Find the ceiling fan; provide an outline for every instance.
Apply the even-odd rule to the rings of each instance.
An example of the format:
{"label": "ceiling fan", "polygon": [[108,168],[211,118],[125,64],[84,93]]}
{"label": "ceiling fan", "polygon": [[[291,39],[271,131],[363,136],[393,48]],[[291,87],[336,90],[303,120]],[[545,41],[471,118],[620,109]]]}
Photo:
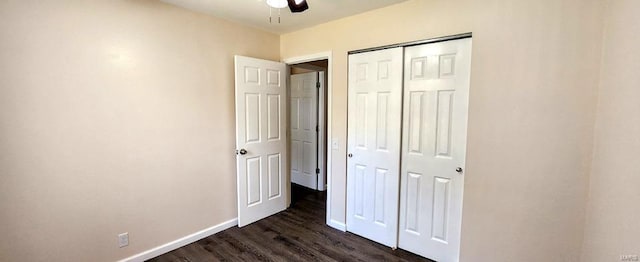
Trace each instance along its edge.
{"label": "ceiling fan", "polygon": [[[278,9],[278,23],[280,23],[280,9],[284,8],[288,6],[291,12],[294,13],[298,13],[303,12],[309,8],[309,7],[306,0],[266,0],[267,5],[271,8],[270,9],[274,8]],[[269,20],[271,24],[272,19],[271,14],[271,10]]]}
{"label": "ceiling fan", "polygon": [[302,12],[308,9],[308,5],[306,0],[267,0],[266,2],[270,7],[278,9],[283,8],[288,6],[291,12],[294,13]]}

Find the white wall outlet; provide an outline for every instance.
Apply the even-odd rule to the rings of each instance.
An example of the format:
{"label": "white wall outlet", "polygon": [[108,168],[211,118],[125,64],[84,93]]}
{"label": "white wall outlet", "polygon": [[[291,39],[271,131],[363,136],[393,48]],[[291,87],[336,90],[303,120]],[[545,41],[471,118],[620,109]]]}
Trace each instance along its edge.
{"label": "white wall outlet", "polygon": [[332,145],[332,149],[334,150],[338,150],[339,148],[339,140],[337,139],[333,139],[331,145]]}
{"label": "white wall outlet", "polygon": [[118,235],[118,240],[119,246],[120,248],[125,247],[129,245],[129,237],[128,232],[126,232]]}

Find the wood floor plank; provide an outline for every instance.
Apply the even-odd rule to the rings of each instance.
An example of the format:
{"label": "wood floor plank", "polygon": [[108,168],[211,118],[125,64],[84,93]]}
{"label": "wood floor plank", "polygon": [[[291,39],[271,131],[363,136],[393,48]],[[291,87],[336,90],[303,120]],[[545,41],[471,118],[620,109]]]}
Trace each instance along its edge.
{"label": "wood floor plank", "polygon": [[395,250],[350,233],[338,231],[326,225],[325,221],[326,193],[304,189],[292,184],[292,206],[285,211],[242,228],[234,227],[173,251],[149,260],[151,262],[187,262],[210,261],[267,261],[271,262],[290,261],[363,261],[367,262],[378,261],[432,261],[399,249]]}

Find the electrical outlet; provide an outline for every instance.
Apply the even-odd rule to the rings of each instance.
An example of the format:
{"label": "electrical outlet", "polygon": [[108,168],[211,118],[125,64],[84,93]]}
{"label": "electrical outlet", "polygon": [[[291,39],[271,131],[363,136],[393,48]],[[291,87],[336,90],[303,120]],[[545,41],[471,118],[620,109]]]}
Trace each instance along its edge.
{"label": "electrical outlet", "polygon": [[118,240],[119,246],[120,248],[125,247],[129,245],[129,237],[128,232],[126,232],[118,235]]}

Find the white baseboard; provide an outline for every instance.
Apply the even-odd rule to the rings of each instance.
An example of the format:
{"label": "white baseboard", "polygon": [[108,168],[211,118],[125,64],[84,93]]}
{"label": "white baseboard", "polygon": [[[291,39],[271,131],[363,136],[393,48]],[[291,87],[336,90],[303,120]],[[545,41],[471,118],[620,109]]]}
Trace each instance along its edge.
{"label": "white baseboard", "polygon": [[346,232],[346,224],[339,222],[333,219],[332,219],[326,224],[329,225],[331,227],[341,231]]}
{"label": "white baseboard", "polygon": [[141,262],[169,252],[178,248],[182,247],[219,232],[232,227],[236,226],[238,222],[237,218],[236,218],[197,232],[173,241],[140,253],[124,259],[120,260],[120,262]]}

